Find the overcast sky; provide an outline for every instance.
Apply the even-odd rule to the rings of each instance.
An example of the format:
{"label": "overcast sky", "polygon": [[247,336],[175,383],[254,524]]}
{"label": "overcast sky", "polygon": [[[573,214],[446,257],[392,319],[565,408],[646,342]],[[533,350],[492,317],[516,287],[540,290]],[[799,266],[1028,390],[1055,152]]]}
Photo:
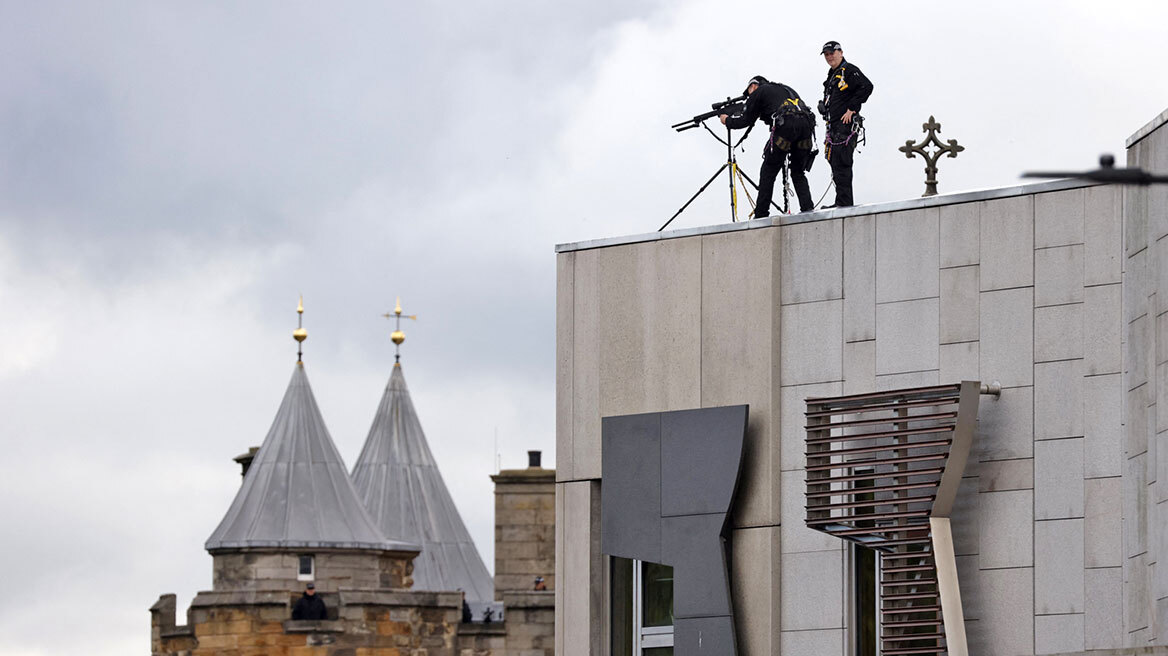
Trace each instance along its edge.
{"label": "overcast sky", "polygon": [[[293,369],[296,295],[305,294],[306,368],[333,439],[350,467],[358,454],[392,366],[391,326],[382,317],[397,296],[421,320],[407,324],[402,364],[432,450],[485,562],[493,567],[492,492],[496,433],[504,467],[524,467],[526,449],[542,449],[554,463],[554,243],[654,231],[720,165],[724,151],[702,130],[676,134],[668,126],[741,89],[755,73],[790,84],[814,105],[826,70],[818,48],[830,38],[875,82],[867,106],[868,144],[856,158],[857,203],[916,198],[923,190],[923,162],[896,151],[932,113],[967,150],[940,163],[941,192],[1016,184],[1023,169],[1091,167],[1101,152],[1123,153],[1124,139],[1168,106],[1168,88],[1160,71],[1168,2],[1025,2],[933,3],[817,3],[618,0],[424,3],[0,2],[0,321],[0,516],[5,592],[0,598],[0,629],[6,654],[145,654],[149,648],[149,606],[166,591],[179,594],[180,616],[197,590],[210,588],[211,560],[202,547],[240,485],[234,456],[263,441]],[[716,184],[674,224],[689,227],[727,221],[727,192]],[[761,130],[739,155],[748,174],[757,175]],[[829,169],[821,160],[809,176],[816,199],[828,185]]]}

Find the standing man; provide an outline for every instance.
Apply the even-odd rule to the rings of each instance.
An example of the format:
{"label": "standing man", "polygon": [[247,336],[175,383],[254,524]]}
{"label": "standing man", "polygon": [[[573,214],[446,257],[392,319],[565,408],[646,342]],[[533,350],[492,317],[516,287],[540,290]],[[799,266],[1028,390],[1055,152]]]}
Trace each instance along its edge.
{"label": "standing man", "polygon": [[297,620],[322,620],[327,619],[327,610],[326,606],[321,598],[316,596],[314,583],[309,582],[302,596],[296,603],[293,608],[292,615],[292,619]]}
{"label": "standing man", "polygon": [[771,127],[770,136],[763,150],[763,163],[760,170],[758,195],[754,218],[768,217],[775,180],[785,161],[790,157],[790,170],[801,212],[812,211],[814,206],[805,173],[813,159],[811,152],[813,145],[814,114],[806,106],[795,91],[786,85],[769,82],[763,75],[751,78],[744,92],[748,97],[742,110],[732,116],[720,115],[721,123],[732,129],[746,128],[759,119]]}
{"label": "standing man", "polygon": [[826,146],[825,153],[832,170],[832,176],[836,189],[836,199],[833,207],[848,207],[854,204],[852,189],[852,169],[859,115],[862,103],[866,102],[873,90],[873,85],[859,68],[844,59],[841,45],[835,41],[826,42],[821,51],[830,68],[824,84],[824,97],[818,108],[827,124]]}

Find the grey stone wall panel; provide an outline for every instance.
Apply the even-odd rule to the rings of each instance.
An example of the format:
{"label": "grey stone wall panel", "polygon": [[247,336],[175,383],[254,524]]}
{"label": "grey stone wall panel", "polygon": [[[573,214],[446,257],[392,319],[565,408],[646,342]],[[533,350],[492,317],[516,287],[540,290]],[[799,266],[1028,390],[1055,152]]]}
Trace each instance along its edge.
{"label": "grey stone wall panel", "polygon": [[1083,302],[1083,245],[1072,245],[1037,250],[1034,256],[1035,274],[1035,307]]}
{"label": "grey stone wall panel", "polygon": [[1030,286],[1034,284],[1034,248],[1033,197],[1023,196],[980,202],[980,234],[981,272],[980,279],[982,291],[998,290]]}
{"label": "grey stone wall panel", "polygon": [[939,369],[939,345],[939,299],[934,298],[897,302],[877,305],[876,374],[881,375]]}
{"label": "grey stone wall panel", "polygon": [[575,474],[572,464],[572,426],[574,415],[572,404],[573,398],[572,383],[574,379],[573,365],[574,337],[574,320],[573,316],[575,283],[574,276],[576,253],[557,254],[556,337],[556,465],[557,480],[571,480]]}
{"label": "grey stone wall panel", "polygon": [[838,548],[830,551],[784,553],[781,566],[781,625],[784,631],[835,628],[844,628],[843,612],[843,551]]}
{"label": "grey stone wall panel", "polygon": [[1036,308],[1034,312],[1035,329],[1035,362],[1045,362],[1082,358],[1084,354],[1084,303],[1071,304]]}
{"label": "grey stone wall panel", "polygon": [[1040,615],[1035,617],[1035,654],[1064,654],[1083,651],[1084,645],[1085,618],[1081,612],[1076,614]]}
{"label": "grey stone wall panel", "polygon": [[[981,569],[978,578],[977,593],[983,601],[980,605],[983,610],[981,620],[985,628],[982,632],[985,648],[979,653],[998,655],[1017,655],[1034,653],[1033,568]],[[987,567],[983,560],[982,567]]]}
{"label": "grey stone wall panel", "polygon": [[846,341],[858,341],[875,339],[876,259],[876,220],[874,215],[847,217],[843,222],[843,266],[844,297],[843,302],[843,334]]}
{"label": "grey stone wall panel", "polygon": [[1122,376],[1118,374],[1099,376],[1084,377],[1084,398],[1088,400],[1084,405],[1084,475],[1088,478],[1122,475],[1123,447],[1123,403],[1125,396],[1122,389]]}
{"label": "grey stone wall panel", "polygon": [[1084,612],[1084,521],[1079,519],[1036,521],[1034,527],[1036,553],[1044,555],[1035,560],[1034,571],[1035,585],[1034,598],[1035,602],[1034,613],[1042,615]]}
{"label": "grey stone wall panel", "polygon": [[840,299],[844,297],[843,278],[843,221],[820,221],[784,226],[781,230],[781,253],[780,258],[781,304],[787,304]]}
{"label": "grey stone wall panel", "polygon": [[866,340],[855,342],[845,342],[843,348],[843,394],[854,394],[869,391],[875,388],[876,364],[876,340]]}
{"label": "grey stone wall panel", "polygon": [[1082,360],[1067,360],[1054,362],[1039,363],[1034,365],[1035,384],[1034,389],[1034,435],[1036,440],[1080,436],[1084,435],[1083,406],[1084,400],[1083,391],[1084,385]]}
{"label": "grey stone wall panel", "polygon": [[1123,561],[1122,532],[1122,515],[1115,510],[1122,508],[1122,479],[1118,476],[1113,477],[1089,479],[1084,481],[1085,492],[1084,525],[1084,565],[1089,568],[1120,567]]}
{"label": "grey stone wall panel", "polygon": [[[574,270],[572,369],[571,391],[572,403],[570,468],[572,480],[598,478],[600,474],[600,403],[599,394],[601,345],[600,274],[600,251],[584,251],[577,254]],[[564,480],[566,474],[557,474]]]}
{"label": "grey stone wall panel", "polygon": [[1085,189],[1080,188],[1057,192],[1038,194],[1034,196],[1035,230],[1035,248],[1041,248],[1084,243]]}
{"label": "grey stone wall panel", "polygon": [[1108,567],[1106,568],[1086,569],[1084,575],[1085,605],[1085,649],[1108,649],[1122,647],[1124,632],[1123,621],[1123,584],[1121,567]]}
{"label": "grey stone wall panel", "polygon": [[979,271],[977,266],[968,266],[940,270],[940,325],[939,336],[941,344],[975,341],[979,339],[979,309],[978,305]]}
{"label": "grey stone wall panel", "polygon": [[1116,284],[1095,286],[1084,289],[1083,322],[1083,355],[1085,362],[1085,375],[1095,375],[1117,373],[1122,372],[1122,337],[1121,286]]}
{"label": "grey stone wall panel", "polygon": [[1045,440],[1034,442],[1034,519],[1062,519],[1084,516],[1083,451],[1083,437],[1061,440]]}
{"label": "grey stone wall panel", "polygon": [[954,205],[944,205],[939,208],[939,265],[943,268],[978,264],[980,260],[980,203],[963,203]]}
{"label": "grey stone wall panel", "polygon": [[[1005,388],[997,399],[988,399],[979,405],[979,419],[972,450],[981,461],[1026,458],[1033,457],[1034,413],[1034,393],[1032,387]],[[984,362],[981,370],[986,371]]]}
{"label": "grey stone wall panel", "polygon": [[[998,380],[1005,388],[1033,385],[1033,291],[1030,287],[981,293],[980,301],[980,369],[986,380]],[[986,270],[982,266],[982,278]]]}
{"label": "grey stone wall panel", "polygon": [[801,385],[842,380],[842,301],[835,300],[782,306],[781,349],[781,385]]}
{"label": "grey stone wall panel", "polygon": [[962,343],[941,344],[939,348],[939,381],[981,380],[979,362],[979,342],[960,342]]}
{"label": "grey stone wall panel", "polygon": [[985,569],[1030,567],[1033,563],[1033,492],[1028,490],[981,493],[979,503],[980,519],[979,524],[986,528],[980,532],[979,552],[981,567]]}
{"label": "grey stone wall panel", "polygon": [[1123,216],[1121,191],[1114,186],[1093,186],[1085,189],[1084,240],[1084,281],[1086,285],[1095,285],[1121,282],[1123,256],[1122,249]]}
{"label": "grey stone wall panel", "polygon": [[780,617],[779,594],[781,589],[780,572],[781,555],[779,526],[737,529],[732,533],[731,578],[731,590],[736,622],[739,651],[743,654],[769,654],[779,649]]}
{"label": "grey stone wall panel", "polygon": [[[939,266],[939,210],[935,208],[924,208],[876,215],[876,304],[935,297],[939,294],[938,270]],[[879,337],[879,324],[876,331]]]}

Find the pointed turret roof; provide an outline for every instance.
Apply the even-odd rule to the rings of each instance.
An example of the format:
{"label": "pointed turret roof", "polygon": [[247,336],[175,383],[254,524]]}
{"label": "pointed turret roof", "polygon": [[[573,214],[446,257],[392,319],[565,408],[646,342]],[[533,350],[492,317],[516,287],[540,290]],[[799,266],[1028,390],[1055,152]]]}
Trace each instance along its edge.
{"label": "pointed turret roof", "polygon": [[242,485],[224,518],[205,544],[207,551],[248,548],[333,548],[417,551],[418,545],[385,537],[366,512],[353,487],[345,466],[329,434],[315,400],[302,363],[298,362],[273,424],[246,474]]}
{"label": "pointed turret roof", "polygon": [[422,552],[414,561],[414,589],[431,591],[464,590],[469,601],[489,601],[493,599],[493,582],[452,500],[429,447],[411,399],[400,365],[395,364],[366,441],[352,474],[358,494],[379,528],[384,532],[422,545]]}

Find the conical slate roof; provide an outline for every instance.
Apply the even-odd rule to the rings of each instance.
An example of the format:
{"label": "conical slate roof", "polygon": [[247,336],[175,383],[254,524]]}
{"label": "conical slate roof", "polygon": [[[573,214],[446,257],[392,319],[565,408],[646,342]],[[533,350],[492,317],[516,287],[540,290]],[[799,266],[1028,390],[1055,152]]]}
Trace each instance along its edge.
{"label": "conical slate roof", "polygon": [[342,460],[327,430],[312,392],[302,364],[297,363],[289,385],[271,428],[254,459],[234,500],[222,521],[204,545],[207,550],[250,548],[333,548],[395,550],[418,550],[418,545],[386,538],[373,522],[358,498]]}
{"label": "conical slate roof", "polygon": [[379,528],[384,532],[422,545],[422,552],[414,561],[414,589],[432,591],[464,590],[470,601],[489,601],[493,599],[493,582],[449,494],[427,442],[399,365],[395,365],[362,451],[352,473],[354,484],[360,497]]}

